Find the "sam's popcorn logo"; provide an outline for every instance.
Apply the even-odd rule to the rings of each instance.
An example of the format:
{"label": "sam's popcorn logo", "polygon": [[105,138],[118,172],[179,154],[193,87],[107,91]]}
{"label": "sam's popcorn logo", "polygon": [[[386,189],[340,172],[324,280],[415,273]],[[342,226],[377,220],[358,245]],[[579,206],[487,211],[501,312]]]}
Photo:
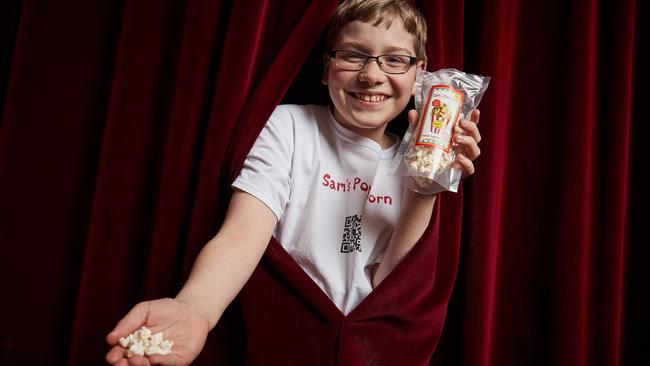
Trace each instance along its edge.
{"label": "sam's popcorn logo", "polygon": [[421,114],[421,119],[418,126],[417,138],[415,144],[419,146],[429,146],[439,148],[447,152],[451,149],[451,141],[464,99],[463,93],[447,85],[435,85],[431,87],[424,110]]}

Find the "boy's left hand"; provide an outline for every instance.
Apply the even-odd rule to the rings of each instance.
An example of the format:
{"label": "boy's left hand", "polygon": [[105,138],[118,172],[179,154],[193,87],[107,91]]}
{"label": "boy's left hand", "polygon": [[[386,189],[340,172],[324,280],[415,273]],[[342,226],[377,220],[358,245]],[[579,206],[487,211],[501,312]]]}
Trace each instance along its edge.
{"label": "boy's left hand", "polygon": [[[454,166],[462,170],[462,178],[466,178],[475,172],[473,161],[479,156],[481,152],[478,143],[482,140],[477,125],[480,118],[480,112],[477,108],[470,112],[469,119],[461,119],[459,123],[462,133],[457,133],[454,137],[453,145],[456,152],[456,157],[454,162]],[[416,127],[419,116],[418,112],[413,109],[408,112],[409,124]]]}
{"label": "boy's left hand", "polygon": [[481,153],[478,143],[482,140],[477,126],[480,116],[480,112],[477,108],[470,112],[469,119],[460,119],[459,126],[463,132],[455,135],[454,138],[454,148],[456,152],[456,157],[454,164],[463,171],[462,177],[464,178],[473,174],[475,170],[473,162]]}

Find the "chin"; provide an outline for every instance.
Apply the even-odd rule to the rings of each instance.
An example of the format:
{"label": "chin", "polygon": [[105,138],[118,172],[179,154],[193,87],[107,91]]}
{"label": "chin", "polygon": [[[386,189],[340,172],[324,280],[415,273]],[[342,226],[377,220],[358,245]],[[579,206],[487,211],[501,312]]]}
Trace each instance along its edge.
{"label": "chin", "polygon": [[350,120],[355,126],[366,129],[375,129],[386,125],[390,121],[386,115],[382,114],[366,114],[358,116],[352,115]]}

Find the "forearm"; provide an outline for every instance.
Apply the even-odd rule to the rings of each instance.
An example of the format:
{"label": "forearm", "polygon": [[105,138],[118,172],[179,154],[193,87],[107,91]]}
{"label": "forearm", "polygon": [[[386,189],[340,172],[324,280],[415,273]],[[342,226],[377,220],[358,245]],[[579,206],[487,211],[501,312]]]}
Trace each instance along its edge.
{"label": "forearm", "polygon": [[223,224],[217,235],[207,243],[195,261],[189,278],[175,299],[187,302],[207,318],[211,329],[216,324],[223,312],[248,280],[266,249],[277,221],[273,212],[260,201],[247,193],[236,191],[233,195]]}
{"label": "forearm", "polygon": [[419,195],[405,188],[403,205],[402,205],[399,218],[397,222],[383,258],[376,270],[373,277],[373,287],[375,287],[384,280],[389,273],[394,269],[409,252],[418,241],[428,226],[434,206],[436,195],[428,196]]}
{"label": "forearm", "polygon": [[175,299],[190,303],[209,320],[210,329],[214,327],[224,311],[236,296],[250,277],[265,250],[267,243],[248,243],[234,236],[226,234],[220,234],[210,241],[203,249],[195,261],[189,278]]}

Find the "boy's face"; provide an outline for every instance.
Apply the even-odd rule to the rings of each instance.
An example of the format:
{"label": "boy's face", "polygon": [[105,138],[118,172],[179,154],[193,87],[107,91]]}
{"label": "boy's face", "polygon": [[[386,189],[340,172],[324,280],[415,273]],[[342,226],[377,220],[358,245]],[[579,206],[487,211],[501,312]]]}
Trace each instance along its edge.
{"label": "boy's face", "polygon": [[[386,125],[398,115],[406,106],[412,94],[417,70],[423,68],[423,62],[419,61],[417,65],[412,65],[404,74],[387,74],[380,70],[375,60],[369,60],[364,69],[357,71],[344,70],[337,67],[333,58],[329,58],[325,64],[323,83],[328,85],[330,97],[334,107],[334,116],[341,125],[359,134],[373,139],[386,147],[384,133]],[[333,50],[348,50],[361,52],[373,56],[391,54],[415,56],[414,37],[404,29],[401,20],[395,19],[387,30],[385,25],[374,26],[369,23],[358,21],[351,22],[342,27],[334,43]]]}

